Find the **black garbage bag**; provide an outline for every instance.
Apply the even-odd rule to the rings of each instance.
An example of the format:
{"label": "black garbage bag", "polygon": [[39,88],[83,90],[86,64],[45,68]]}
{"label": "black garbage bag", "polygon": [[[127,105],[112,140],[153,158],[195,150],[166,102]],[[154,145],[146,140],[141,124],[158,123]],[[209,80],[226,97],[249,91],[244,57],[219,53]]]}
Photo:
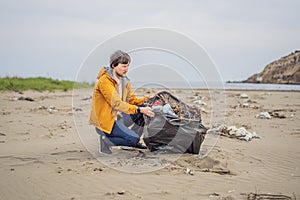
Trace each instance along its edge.
{"label": "black garbage bag", "polygon": [[145,106],[150,106],[155,114],[155,117],[151,118],[145,116],[144,141],[147,146],[150,150],[159,153],[187,153],[198,154],[200,150],[201,145],[204,140],[207,129],[201,123],[201,116],[199,108],[189,106],[168,92],[163,90],[162,92],[158,93],[155,97],[151,98],[144,102]]}

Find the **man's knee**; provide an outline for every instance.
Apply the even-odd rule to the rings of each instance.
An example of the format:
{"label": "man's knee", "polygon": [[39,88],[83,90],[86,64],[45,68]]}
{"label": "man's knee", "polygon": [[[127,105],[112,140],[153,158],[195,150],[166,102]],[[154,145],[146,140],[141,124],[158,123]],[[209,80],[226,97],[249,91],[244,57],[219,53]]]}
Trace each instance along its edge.
{"label": "man's knee", "polygon": [[130,146],[134,146],[135,145],[139,142],[139,138],[135,137],[129,137],[128,140]]}

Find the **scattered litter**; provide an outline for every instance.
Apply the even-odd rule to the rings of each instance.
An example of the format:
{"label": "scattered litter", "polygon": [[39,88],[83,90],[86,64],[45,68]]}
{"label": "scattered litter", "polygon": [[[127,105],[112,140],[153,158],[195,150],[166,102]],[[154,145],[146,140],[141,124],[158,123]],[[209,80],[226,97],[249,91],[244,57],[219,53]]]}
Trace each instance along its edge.
{"label": "scattered litter", "polygon": [[256,118],[268,119],[272,119],[272,116],[267,112],[261,112],[261,113],[256,115]]}
{"label": "scattered litter", "polygon": [[232,107],[236,109],[237,108],[249,108],[256,109],[261,108],[259,106],[252,104],[247,103],[244,103],[240,104]]}
{"label": "scattered litter", "polygon": [[4,133],[0,133],[0,136],[6,136],[6,134]]}
{"label": "scattered litter", "polygon": [[213,169],[207,168],[205,168],[200,171],[205,172],[209,172],[216,173],[222,175],[230,174],[230,170],[219,168],[211,168]]}
{"label": "scattered litter", "polygon": [[219,197],[221,195],[217,193],[213,193],[209,195],[210,198],[215,197]]}
{"label": "scattered litter", "polygon": [[25,101],[34,101],[34,99],[30,97],[19,97],[18,100]]}
{"label": "scattered litter", "polygon": [[126,194],[125,193],[125,190],[120,190],[122,191],[118,191],[117,194],[122,195]]}
{"label": "scattered litter", "polygon": [[243,103],[258,103],[256,101],[249,99],[245,99],[244,98]]}
{"label": "scattered litter", "polygon": [[200,100],[195,100],[197,101],[193,101],[193,104],[202,105],[207,106],[207,102],[206,104],[205,102]]}
{"label": "scattered litter", "polygon": [[232,138],[236,138],[242,140],[249,141],[253,138],[259,138],[259,137],[255,132],[251,132],[247,131],[245,127],[242,127],[238,128],[235,126],[231,126],[221,125],[216,127],[215,127],[208,130],[207,133],[210,134],[219,134],[223,136],[226,136]]}
{"label": "scattered litter", "polygon": [[275,118],[286,118],[286,116],[284,114],[276,112],[270,112],[270,115]]}
{"label": "scattered litter", "polygon": [[94,168],[93,171],[103,171],[103,169],[99,167],[100,168]]}
{"label": "scattered litter", "polygon": [[73,107],[73,110],[76,111],[83,111],[83,109],[81,108],[77,108]]}
{"label": "scattered litter", "polygon": [[32,101],[33,101],[35,100],[30,97],[19,97],[18,100]]}
{"label": "scattered litter", "polygon": [[73,127],[70,126],[70,124],[69,126],[65,120],[63,123],[61,123],[58,125],[61,129],[66,130]]}
{"label": "scattered litter", "polygon": [[54,112],[58,112],[58,108],[57,110],[54,106],[47,106],[49,107],[44,106],[40,106],[39,109],[42,110],[46,110],[51,114],[56,113]]}
{"label": "scattered litter", "polygon": [[248,98],[250,97],[245,93],[243,93],[238,96],[243,99]]}
{"label": "scattered litter", "polygon": [[247,196],[247,200],[269,200],[273,199],[280,200],[292,200],[292,197],[284,195],[278,194],[279,195],[273,194],[265,194],[249,193],[251,194],[246,194]]}
{"label": "scattered litter", "polygon": [[191,169],[187,168],[186,167],[185,174],[192,175],[194,175],[194,173]]}
{"label": "scattered litter", "polygon": [[16,101],[20,100],[23,101],[21,100],[27,101],[31,101],[31,102],[35,100],[30,97],[25,97],[21,96],[23,97],[15,97],[10,99],[10,101]]}
{"label": "scattered litter", "polygon": [[204,108],[199,108],[200,111],[204,113],[210,113]]}
{"label": "scattered litter", "polygon": [[88,96],[90,97],[86,97],[82,99],[84,101],[92,99],[92,96]]}

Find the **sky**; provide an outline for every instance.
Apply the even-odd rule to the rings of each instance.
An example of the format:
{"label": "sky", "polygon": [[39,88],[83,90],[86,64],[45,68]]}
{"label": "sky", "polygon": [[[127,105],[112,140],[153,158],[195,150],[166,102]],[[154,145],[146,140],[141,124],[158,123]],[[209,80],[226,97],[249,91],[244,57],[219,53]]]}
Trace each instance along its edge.
{"label": "sky", "polygon": [[[0,77],[10,76],[31,77],[41,76],[62,79],[75,80],[82,64],[93,50],[102,43],[124,32],[148,27],[152,27],[174,31],[184,35],[203,47],[215,65],[224,81],[231,80],[244,80],[253,74],[262,71],[267,64],[300,48],[300,30],[299,15],[300,1],[296,0],[212,0],[208,1],[194,0],[183,1],[175,0],[160,1],[156,0],[149,1],[133,0],[120,1],[88,0],[84,1],[74,0],[0,0],[0,23],[1,27],[0,36]],[[99,66],[107,65],[108,60],[99,60]]]}

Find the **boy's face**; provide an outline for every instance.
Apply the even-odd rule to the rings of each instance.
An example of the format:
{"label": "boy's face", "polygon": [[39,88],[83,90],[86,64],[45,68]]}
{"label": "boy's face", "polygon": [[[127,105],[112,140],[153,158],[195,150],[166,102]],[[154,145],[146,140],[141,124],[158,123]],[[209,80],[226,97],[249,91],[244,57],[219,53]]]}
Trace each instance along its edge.
{"label": "boy's face", "polygon": [[115,67],[113,69],[115,72],[117,76],[121,77],[125,77],[128,71],[129,65],[131,63],[126,64],[122,64],[120,63]]}

